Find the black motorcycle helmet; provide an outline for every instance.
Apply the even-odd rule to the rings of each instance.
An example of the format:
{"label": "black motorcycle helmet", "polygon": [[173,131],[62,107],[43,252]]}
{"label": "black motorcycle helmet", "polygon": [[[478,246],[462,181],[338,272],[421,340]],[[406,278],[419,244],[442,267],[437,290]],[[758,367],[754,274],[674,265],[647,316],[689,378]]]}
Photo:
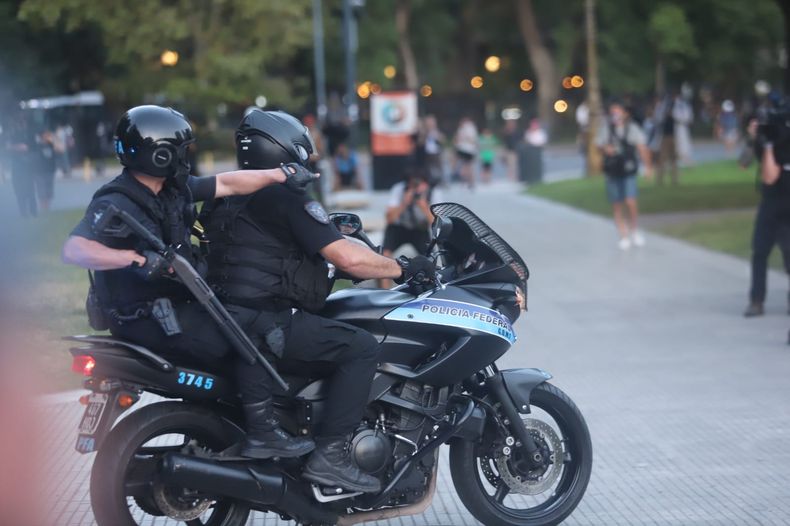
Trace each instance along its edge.
{"label": "black motorcycle helmet", "polygon": [[235,134],[238,165],[240,169],[267,169],[276,168],[285,163],[297,163],[303,166],[307,166],[310,157],[315,151],[315,146],[306,126],[293,116],[282,111],[264,111],[256,108],[248,112],[241,122]]}
{"label": "black motorcycle helmet", "polygon": [[155,177],[173,177],[180,167],[189,171],[189,162],[187,158],[188,145],[194,142],[193,132],[189,123],[182,114],[172,109],[153,105],[145,105],[132,108],[124,114],[117,125],[115,144],[117,157],[124,167]]}

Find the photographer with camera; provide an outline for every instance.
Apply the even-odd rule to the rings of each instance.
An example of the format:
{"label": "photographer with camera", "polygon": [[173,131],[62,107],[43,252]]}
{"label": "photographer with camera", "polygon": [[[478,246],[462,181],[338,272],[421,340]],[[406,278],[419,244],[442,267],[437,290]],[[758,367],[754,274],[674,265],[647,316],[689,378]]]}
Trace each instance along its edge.
{"label": "photographer with camera", "polygon": [[[395,251],[404,245],[409,244],[420,254],[424,254],[430,241],[429,229],[434,217],[430,209],[430,205],[441,201],[440,191],[432,185],[427,168],[422,165],[417,165],[408,169],[404,181],[398,182],[391,188],[386,215],[387,226],[384,235],[382,250],[383,255],[391,257]],[[382,279],[380,286],[386,288],[388,283]]]}
{"label": "photographer with camera", "polygon": [[790,274],[790,126],[790,113],[785,106],[766,111],[760,118],[751,120],[746,134],[754,138],[754,147],[755,157],[760,161],[759,176],[761,191],[761,198],[755,221],[752,244],[750,304],[744,313],[745,318],[763,315],[766,289],[768,259],[775,243],[780,245],[786,270]]}

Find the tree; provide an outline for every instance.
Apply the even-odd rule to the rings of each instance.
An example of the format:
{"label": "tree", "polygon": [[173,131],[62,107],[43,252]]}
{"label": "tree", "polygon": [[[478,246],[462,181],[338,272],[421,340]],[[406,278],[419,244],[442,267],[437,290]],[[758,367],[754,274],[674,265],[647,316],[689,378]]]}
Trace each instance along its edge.
{"label": "tree", "polygon": [[[307,68],[295,68],[291,63],[311,42],[310,9],[309,0],[225,0],[205,1],[176,0],[164,3],[157,0],[139,0],[122,3],[85,0],[24,0],[19,15],[23,21],[37,21],[50,28],[62,24],[67,33],[91,26],[98,28],[107,51],[107,65],[113,74],[105,77],[101,87],[109,97],[131,102],[162,93],[169,100],[188,100],[206,110],[212,110],[218,102],[248,104],[261,93],[273,103],[287,107],[299,106],[308,96]],[[178,64],[165,69],[158,59],[165,49],[179,52]]]}
{"label": "tree", "polygon": [[516,0],[516,7],[518,24],[526,50],[538,81],[537,89],[538,93],[538,114],[545,123],[550,124],[554,116],[552,109],[553,104],[558,97],[560,85],[553,56],[545,44],[541,35],[531,0]]}
{"label": "tree", "polygon": [[417,90],[419,81],[418,76],[417,65],[411,43],[409,28],[410,27],[411,5],[410,0],[396,0],[395,9],[395,20],[398,33],[398,46],[399,54],[403,70],[406,87],[410,90]]}
{"label": "tree", "polygon": [[596,135],[599,129],[602,113],[602,104],[600,90],[600,82],[598,68],[597,39],[596,11],[595,0],[585,0],[585,16],[587,59],[587,102],[589,110],[589,117],[586,148],[587,152],[587,175],[594,175],[600,173],[602,161],[600,152],[596,143]]}
{"label": "tree", "polygon": [[698,51],[694,41],[693,30],[682,8],[676,5],[668,4],[661,4],[652,14],[648,22],[648,34],[655,53],[655,92],[659,94],[666,92],[666,68],[679,69],[686,62],[698,57]]}

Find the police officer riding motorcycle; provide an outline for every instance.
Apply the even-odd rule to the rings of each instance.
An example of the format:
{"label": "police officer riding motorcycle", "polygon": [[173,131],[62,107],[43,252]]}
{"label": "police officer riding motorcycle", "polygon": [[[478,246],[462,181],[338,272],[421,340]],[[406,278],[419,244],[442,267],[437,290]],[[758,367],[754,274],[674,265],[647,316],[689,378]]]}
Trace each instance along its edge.
{"label": "police officer riding motorcycle", "polygon": [[132,108],[121,117],[116,130],[116,153],[125,170],[96,192],[81,222],[75,227],[63,248],[63,261],[88,268],[92,284],[87,303],[91,325],[98,330],[109,330],[113,335],[134,343],[192,359],[203,366],[233,368],[245,403],[254,408],[247,411],[248,441],[253,444],[262,437],[276,444],[278,454],[284,456],[305,454],[314,448],[311,440],[287,436],[278,430],[268,414],[257,409],[256,384],[266,373],[259,364],[252,365],[235,357],[226,338],[222,335],[204,309],[171,274],[168,262],[133,232],[122,229],[109,233],[95,230],[110,206],[127,212],[204,274],[206,267],[204,258],[191,241],[191,229],[196,217],[195,202],[230,195],[248,193],[268,185],[300,187],[316,177],[299,165],[286,169],[226,172],[213,177],[197,178],[189,175],[188,148],[194,141],[191,125],[183,115],[169,108],[148,105]]}
{"label": "police officer riding motorcycle", "polygon": [[[398,261],[383,256],[343,238],[320,204],[302,190],[292,191],[280,185],[273,185],[250,195],[221,199],[206,208],[201,218],[210,247],[208,280],[218,296],[262,349],[277,360],[281,371],[299,372],[317,365],[327,371],[329,378],[328,410],[315,437],[317,448],[307,462],[303,477],[318,484],[341,487],[350,491],[377,492],[380,485],[378,479],[359,470],[348,454],[348,439],[362,417],[377,364],[378,342],[371,334],[361,328],[317,315],[329,294],[328,260],[340,271],[359,279],[378,278],[405,279],[419,272],[429,279],[434,273],[434,264],[424,256]],[[313,144],[306,127],[292,116],[282,112],[253,110],[244,117],[236,133],[238,165],[243,169],[269,169],[290,163],[306,166],[313,151]],[[248,441],[247,456],[266,458],[278,455],[276,437],[270,442],[264,429],[261,441]],[[267,398],[260,405],[260,411],[271,411],[271,394],[270,377],[261,377],[259,398]]]}

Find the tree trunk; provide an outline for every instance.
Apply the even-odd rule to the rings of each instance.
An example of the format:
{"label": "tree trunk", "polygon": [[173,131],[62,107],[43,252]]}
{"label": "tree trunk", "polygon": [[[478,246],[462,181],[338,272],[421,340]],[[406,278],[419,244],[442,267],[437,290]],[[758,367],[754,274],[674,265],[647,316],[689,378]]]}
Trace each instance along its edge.
{"label": "tree trunk", "polygon": [[587,102],[590,114],[586,139],[587,162],[586,166],[587,176],[601,174],[602,162],[601,153],[596,144],[596,136],[600,127],[600,122],[603,114],[600,87],[600,82],[597,59],[597,28],[595,14],[595,0],[585,0],[586,43],[587,47]]}
{"label": "tree trunk", "polygon": [[541,37],[531,0],[515,0],[519,27],[526,50],[537,78],[538,106],[538,112],[539,116],[546,126],[550,126],[554,118],[553,105],[559,94],[560,83],[556,70],[554,57],[545,45]]}
{"label": "tree trunk", "polygon": [[784,24],[784,42],[785,52],[784,77],[784,89],[785,93],[790,92],[790,57],[787,56],[790,54],[790,0],[776,0],[779,7],[782,12]]}
{"label": "tree trunk", "polygon": [[395,19],[398,36],[398,49],[403,69],[404,78],[407,89],[416,91],[419,85],[417,66],[410,40],[409,30],[410,22],[411,5],[410,0],[397,0],[396,5]]}
{"label": "tree trunk", "polygon": [[661,55],[657,53],[656,56],[655,84],[655,91],[656,95],[661,96],[666,94],[666,64],[664,59]]}

